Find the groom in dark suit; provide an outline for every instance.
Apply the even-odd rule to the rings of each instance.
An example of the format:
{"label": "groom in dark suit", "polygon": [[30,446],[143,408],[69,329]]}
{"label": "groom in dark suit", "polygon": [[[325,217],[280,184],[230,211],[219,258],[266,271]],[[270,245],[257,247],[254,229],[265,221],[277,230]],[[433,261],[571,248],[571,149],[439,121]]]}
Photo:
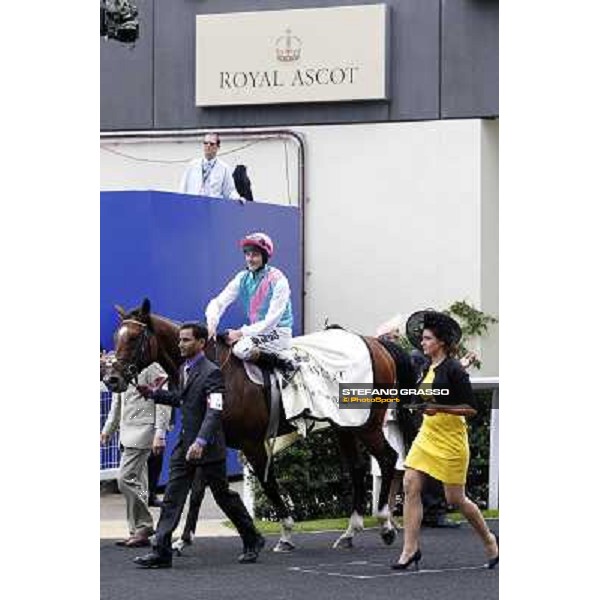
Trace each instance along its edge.
{"label": "groom in dark suit", "polygon": [[237,529],[243,541],[244,549],[238,560],[243,563],[255,562],[265,542],[254,526],[253,522],[238,494],[229,489],[226,473],[226,445],[221,421],[223,406],[224,381],[220,368],[204,356],[204,349],[208,334],[206,326],[194,323],[185,323],[180,327],[179,344],[181,355],[185,359],[180,378],[182,388],[176,391],[156,390],[143,385],[138,387],[141,394],[157,403],[182,408],[182,426],[180,435],[171,456],[169,478],[164,497],[156,533],[156,546],[152,553],[133,559],[137,565],[147,568],[170,568],[172,564],[171,536],[177,526],[197,468],[202,469],[203,476],[211,490],[216,502]]}

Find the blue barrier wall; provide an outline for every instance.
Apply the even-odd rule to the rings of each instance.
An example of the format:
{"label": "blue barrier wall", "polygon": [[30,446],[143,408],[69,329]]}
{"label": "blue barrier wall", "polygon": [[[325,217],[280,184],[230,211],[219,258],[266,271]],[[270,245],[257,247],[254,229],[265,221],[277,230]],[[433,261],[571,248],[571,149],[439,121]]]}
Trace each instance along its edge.
{"label": "blue barrier wall", "polygon": [[[104,349],[113,349],[113,334],[120,321],[113,305],[119,304],[128,309],[139,306],[144,297],[150,298],[153,312],[178,320],[204,320],[204,310],[208,301],[218,293],[236,272],[244,268],[244,260],[238,242],[246,233],[262,230],[274,239],[275,254],[271,264],[282,269],[290,281],[294,314],[294,335],[299,335],[302,313],[301,291],[302,285],[300,246],[300,220],[298,208],[256,203],[241,204],[234,201],[154,191],[101,192],[101,269],[100,336]],[[223,317],[220,328],[238,327],[245,322],[242,307],[234,303]],[[233,475],[242,469],[231,450],[228,457],[228,472]],[[169,455],[175,438],[172,432],[167,448]],[[166,460],[160,482],[168,476]]]}

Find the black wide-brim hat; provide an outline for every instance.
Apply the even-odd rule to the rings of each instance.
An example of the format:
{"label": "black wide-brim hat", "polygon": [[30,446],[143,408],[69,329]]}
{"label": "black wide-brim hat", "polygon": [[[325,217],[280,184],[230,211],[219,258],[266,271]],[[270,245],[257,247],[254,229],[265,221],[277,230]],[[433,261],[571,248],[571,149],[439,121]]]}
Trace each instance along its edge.
{"label": "black wide-brim hat", "polygon": [[415,312],[408,319],[406,323],[406,335],[412,345],[419,350],[421,349],[422,334],[424,329],[433,327],[444,332],[444,341],[450,345],[455,345],[459,343],[462,337],[462,331],[460,325],[451,317],[447,314],[429,309]]}

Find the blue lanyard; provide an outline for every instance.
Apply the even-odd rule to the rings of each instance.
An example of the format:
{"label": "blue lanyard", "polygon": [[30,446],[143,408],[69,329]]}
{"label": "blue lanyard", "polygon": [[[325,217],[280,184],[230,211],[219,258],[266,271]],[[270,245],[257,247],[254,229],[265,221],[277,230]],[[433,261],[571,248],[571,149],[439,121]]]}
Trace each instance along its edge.
{"label": "blue lanyard", "polygon": [[204,168],[204,164],[202,170],[203,174],[202,177],[202,181],[203,185],[205,184],[209,177],[215,164],[216,164],[216,158],[211,164],[210,162],[207,169],[206,170],[206,174]]}

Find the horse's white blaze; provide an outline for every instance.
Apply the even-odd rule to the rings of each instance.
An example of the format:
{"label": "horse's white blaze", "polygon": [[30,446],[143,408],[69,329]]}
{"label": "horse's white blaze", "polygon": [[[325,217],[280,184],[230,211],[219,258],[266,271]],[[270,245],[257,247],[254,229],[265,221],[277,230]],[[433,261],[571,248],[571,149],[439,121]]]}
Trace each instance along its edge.
{"label": "horse's white blaze", "polygon": [[119,338],[123,338],[127,333],[127,328],[125,325],[118,330],[118,336]]}

